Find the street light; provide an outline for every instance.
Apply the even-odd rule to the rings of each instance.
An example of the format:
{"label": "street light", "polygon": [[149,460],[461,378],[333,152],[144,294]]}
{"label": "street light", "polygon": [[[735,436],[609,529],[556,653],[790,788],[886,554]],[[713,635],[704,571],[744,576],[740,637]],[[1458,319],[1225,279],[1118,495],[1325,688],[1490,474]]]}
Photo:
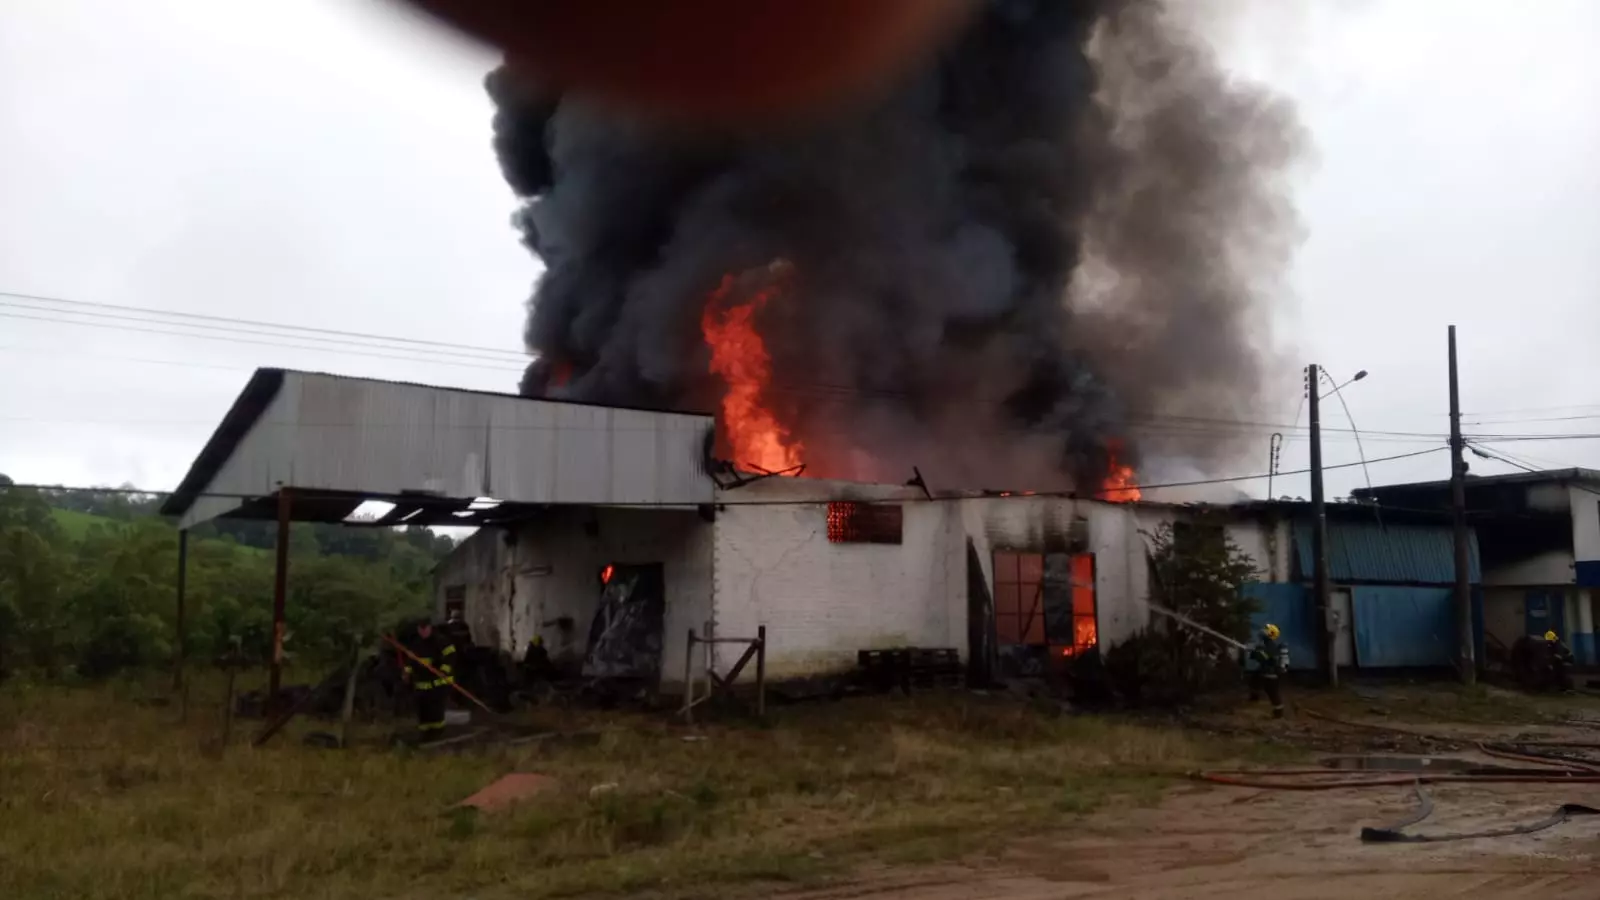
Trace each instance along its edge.
{"label": "street light", "polygon": [[1324,369],[1321,373],[1331,386],[1330,393],[1337,397],[1346,415],[1349,422],[1357,444],[1358,454],[1362,464],[1364,479],[1370,492],[1373,487],[1358,428],[1354,421],[1349,408],[1342,394],[1342,389],[1367,377],[1368,371],[1364,369],[1357,372],[1353,377],[1341,384],[1336,384]]}
{"label": "street light", "polygon": [[[1312,551],[1314,570],[1314,593],[1315,607],[1322,620],[1324,637],[1320,661],[1326,669],[1327,683],[1333,687],[1338,685],[1338,667],[1337,652],[1339,628],[1331,603],[1327,554],[1327,525],[1321,445],[1320,401],[1324,395],[1320,392],[1320,383],[1325,378],[1332,387],[1332,393],[1338,396],[1355,434],[1365,473],[1366,463],[1358,432],[1342,395],[1342,387],[1366,377],[1367,371],[1362,370],[1344,384],[1336,383],[1319,365],[1311,364],[1306,370],[1306,388],[1310,411],[1310,458],[1313,517]],[[1370,489],[1370,474],[1366,478]]]}

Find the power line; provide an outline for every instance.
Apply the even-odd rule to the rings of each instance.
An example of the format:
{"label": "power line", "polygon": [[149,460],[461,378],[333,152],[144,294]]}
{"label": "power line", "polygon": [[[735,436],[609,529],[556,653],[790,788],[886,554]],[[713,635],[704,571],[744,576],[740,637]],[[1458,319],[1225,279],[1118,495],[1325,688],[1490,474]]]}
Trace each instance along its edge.
{"label": "power line", "polygon": [[325,347],[290,344],[279,341],[252,340],[247,338],[169,331],[130,325],[58,319],[0,311],[0,317],[145,333],[168,336],[193,338],[242,344],[362,356],[416,363],[424,363],[507,372],[521,372],[520,368],[477,364],[446,359],[424,358],[369,352],[355,349],[347,350]]}
{"label": "power line", "polygon": [[[313,341],[332,345],[436,355],[488,362],[509,362],[506,358],[416,347],[392,346],[383,344],[312,335],[282,334],[258,329],[203,323],[171,322],[136,316],[128,316],[109,313],[57,310],[49,307],[21,304],[0,300],[0,309],[48,313],[56,315],[83,316],[112,321],[161,326],[170,328],[201,329],[256,337]],[[99,323],[56,317],[48,320],[59,324],[86,325]],[[186,331],[173,331],[172,334],[202,338],[210,336]],[[425,360],[431,357],[419,357]]]}
{"label": "power line", "polygon": [[[0,291],[0,296],[77,308],[140,314],[135,317],[111,313],[48,308],[0,301],[0,307],[37,313],[96,317],[133,325],[114,326],[99,322],[0,312],[0,316],[69,325],[110,328],[176,337],[185,337],[325,352],[329,347],[284,343],[282,339],[320,342],[360,348],[356,351],[336,351],[411,362],[441,362],[452,366],[468,364],[364,351],[403,349],[364,342],[375,341],[436,348],[415,351],[481,362],[518,364],[503,371],[520,371],[528,356],[520,351],[344,330],[292,325],[231,317],[78,300],[14,291]],[[1252,421],[1169,414],[1134,415],[1123,424],[1176,426],[1186,424],[1247,430],[1252,429],[1303,431],[1298,424],[1286,425],[1269,421]],[[764,387],[770,392],[865,398],[912,399],[908,392],[838,384],[773,382]],[[1444,435],[1433,432],[1393,432],[1366,430],[1363,435],[1436,439]],[[183,331],[172,328],[205,329],[274,340],[250,340]],[[128,359],[155,364],[188,365],[180,361]],[[983,404],[1003,405],[1004,398],[979,399]],[[151,320],[146,316],[158,316],[195,322]],[[263,328],[296,334],[261,332]],[[500,369],[494,366],[468,366],[478,368]]]}
{"label": "power line", "polygon": [[0,290],[0,296],[73,307],[101,309],[194,320],[316,334],[434,347],[450,350],[507,355],[519,359],[526,359],[526,354],[521,351],[423,339],[384,335],[355,331],[276,323],[232,317],[133,306],[74,300],[50,296]]}
{"label": "power line", "polygon": [[49,349],[43,349],[35,347],[20,347],[12,345],[0,345],[0,352],[18,353],[53,357],[58,357],[64,354],[82,356],[89,356],[101,360],[208,369],[223,371],[233,371],[250,372],[255,371],[254,367],[240,366],[229,366],[204,363],[122,356],[113,354],[91,353],[72,347]]}

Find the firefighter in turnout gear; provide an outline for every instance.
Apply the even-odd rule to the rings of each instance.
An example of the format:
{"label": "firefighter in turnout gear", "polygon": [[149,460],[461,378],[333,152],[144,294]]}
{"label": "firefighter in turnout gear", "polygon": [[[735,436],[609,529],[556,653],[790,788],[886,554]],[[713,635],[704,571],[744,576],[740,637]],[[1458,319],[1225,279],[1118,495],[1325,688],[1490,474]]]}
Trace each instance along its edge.
{"label": "firefighter in turnout gear", "polygon": [[445,727],[445,715],[447,692],[454,679],[455,644],[436,632],[431,621],[424,620],[418,624],[406,646],[420,661],[437,670],[436,674],[414,660],[406,658],[402,676],[411,685],[418,718],[419,735],[425,740],[435,735]]}
{"label": "firefighter in turnout gear", "polygon": [[1551,630],[1544,635],[1549,654],[1549,664],[1550,680],[1555,688],[1563,692],[1573,690],[1573,684],[1568,670],[1574,663],[1573,654],[1555,631]]}
{"label": "firefighter in turnout gear", "polygon": [[1287,668],[1287,651],[1280,643],[1280,631],[1276,625],[1268,623],[1262,628],[1258,642],[1249,650],[1246,661],[1250,682],[1250,701],[1255,702],[1263,691],[1272,705],[1272,718],[1283,718],[1284,712],[1281,689],[1281,676]]}

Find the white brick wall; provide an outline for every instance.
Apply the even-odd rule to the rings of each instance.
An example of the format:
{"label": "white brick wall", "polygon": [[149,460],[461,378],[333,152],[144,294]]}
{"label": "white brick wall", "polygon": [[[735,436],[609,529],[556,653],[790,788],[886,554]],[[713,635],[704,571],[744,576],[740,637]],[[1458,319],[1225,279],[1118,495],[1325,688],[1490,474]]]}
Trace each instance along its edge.
{"label": "white brick wall", "polygon": [[[691,511],[566,507],[518,530],[514,548],[500,549],[499,532],[484,531],[441,565],[438,584],[468,583],[468,614],[476,636],[518,653],[537,629],[556,657],[580,658],[599,596],[594,575],[605,563],[664,563],[666,590],[662,679],[674,684],[682,680],[686,632],[713,621],[718,637],[751,637],[761,624],[768,628],[768,671],[777,678],[850,668],[859,649],[899,645],[968,649],[966,547],[969,535],[993,596],[992,554],[996,549],[1041,550],[1068,537],[1081,516],[1096,563],[1097,622],[1102,646],[1115,645],[1148,623],[1148,569],[1142,532],[1182,514],[1173,508],[1042,498],[970,498],[951,502],[903,502],[904,527],[901,545],[832,544],[826,534],[826,502],[804,502],[812,497],[849,496],[889,502],[909,493],[896,487],[835,485],[800,479],[771,479],[724,493],[713,525]],[[1255,522],[1234,522],[1228,532],[1266,569],[1269,558],[1285,574],[1288,564],[1287,528],[1274,546]],[[717,648],[718,669],[725,672],[744,648],[725,644]],[[547,623],[565,614],[574,620],[571,633]]]}
{"label": "white brick wall", "polygon": [[[826,531],[827,503],[775,506],[735,505],[732,499],[718,514],[715,532],[715,625],[719,636],[753,636],[758,625],[767,626],[769,674],[778,677],[814,674],[854,667],[856,650],[892,646],[951,647],[966,655],[965,549],[953,524],[953,504],[907,503],[904,507],[903,542],[899,545],[829,543]],[[718,647],[719,670],[731,664],[742,650],[737,644]]]}
{"label": "white brick wall", "polygon": [[1148,617],[1147,597],[1148,573],[1144,545],[1138,533],[1140,525],[1136,506],[1045,497],[1029,498],[1010,497],[962,500],[960,514],[965,534],[971,534],[992,595],[994,582],[992,569],[994,550],[1042,551],[1050,544],[1066,540],[1079,517],[1087,521],[1089,549],[1095,556],[1095,584],[1098,639],[1103,648],[1122,641],[1146,624]]}
{"label": "white brick wall", "polygon": [[[687,629],[701,626],[710,616],[711,527],[693,511],[571,507],[552,510],[546,518],[517,527],[514,547],[503,550],[502,529],[483,529],[443,563],[435,578],[441,605],[444,589],[453,584],[468,584],[467,615],[477,641],[495,645],[519,657],[534,633],[542,635],[552,657],[562,661],[582,658],[599,598],[598,571],[605,565],[663,563],[665,586],[662,669],[663,681],[681,681]],[[572,628],[563,630],[555,621],[564,616],[572,619]]]}

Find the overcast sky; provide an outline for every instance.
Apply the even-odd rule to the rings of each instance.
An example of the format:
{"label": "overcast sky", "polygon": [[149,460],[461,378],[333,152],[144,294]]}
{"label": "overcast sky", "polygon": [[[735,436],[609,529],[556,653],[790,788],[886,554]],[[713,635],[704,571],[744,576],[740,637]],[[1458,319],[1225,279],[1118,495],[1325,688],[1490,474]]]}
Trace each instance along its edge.
{"label": "overcast sky", "polygon": [[[523,300],[539,271],[507,223],[514,205],[489,148],[490,106],[480,87],[494,55],[406,18],[378,0],[53,0],[0,2],[0,291],[486,347],[424,362],[359,355],[390,352],[275,337],[262,344],[151,334],[148,325],[81,315],[94,310],[0,297],[0,471],[20,481],[173,486],[255,366],[282,366],[514,391]],[[1441,446],[1446,428],[1445,325],[1458,324],[1469,433],[1600,433],[1600,362],[1590,345],[1600,329],[1600,91],[1600,2],[1539,0],[1512,14],[1501,0],[1254,0],[1215,35],[1233,66],[1294,96],[1317,149],[1297,192],[1307,232],[1295,266],[1295,295],[1282,297],[1278,341],[1296,361],[1323,363],[1341,382],[1362,368],[1372,375],[1344,392],[1370,458]],[[1489,444],[1535,464],[1600,466],[1600,439]],[[1448,477],[1442,452],[1370,467],[1374,483]],[[1297,383],[1258,421],[1291,424],[1297,415]],[[1344,432],[1328,435],[1328,464],[1356,462],[1356,443]],[[1330,493],[1342,494],[1364,481],[1360,468],[1329,472]],[[1290,438],[1281,468],[1303,467],[1306,442]],[[1266,471],[1266,437],[1257,457],[1238,461],[1238,474]],[[1304,475],[1279,479],[1274,494],[1306,494]],[[1324,415],[1333,428],[1349,426],[1331,398]],[[1509,466],[1473,459],[1474,472],[1507,471]]]}

